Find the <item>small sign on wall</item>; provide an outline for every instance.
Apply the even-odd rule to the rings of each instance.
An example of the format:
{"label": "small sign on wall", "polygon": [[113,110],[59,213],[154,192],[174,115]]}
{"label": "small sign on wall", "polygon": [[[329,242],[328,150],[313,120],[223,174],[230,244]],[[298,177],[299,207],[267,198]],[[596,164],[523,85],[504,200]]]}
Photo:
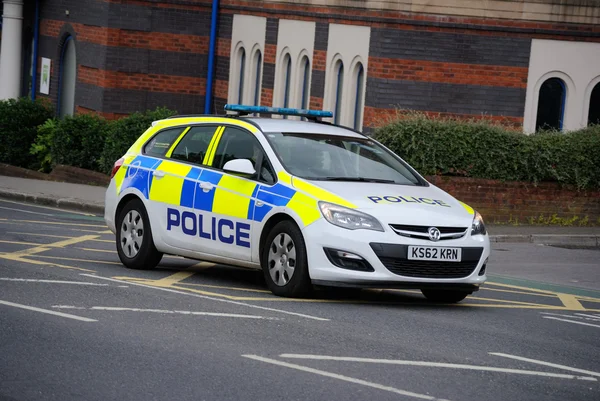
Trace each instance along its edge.
{"label": "small sign on wall", "polygon": [[40,87],[40,93],[48,95],[49,93],[50,81],[51,63],[51,59],[47,58],[42,58],[41,68]]}

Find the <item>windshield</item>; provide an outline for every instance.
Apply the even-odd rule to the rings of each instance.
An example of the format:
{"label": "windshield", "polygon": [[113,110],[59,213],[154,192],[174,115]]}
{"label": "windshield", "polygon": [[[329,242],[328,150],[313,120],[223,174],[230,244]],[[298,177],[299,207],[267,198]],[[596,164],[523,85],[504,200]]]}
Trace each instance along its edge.
{"label": "windshield", "polygon": [[294,175],[302,178],[314,180],[350,181],[381,182],[408,185],[426,185],[407,165],[375,142],[367,138],[357,138],[318,134],[288,133],[266,133],[267,136],[285,168]]}

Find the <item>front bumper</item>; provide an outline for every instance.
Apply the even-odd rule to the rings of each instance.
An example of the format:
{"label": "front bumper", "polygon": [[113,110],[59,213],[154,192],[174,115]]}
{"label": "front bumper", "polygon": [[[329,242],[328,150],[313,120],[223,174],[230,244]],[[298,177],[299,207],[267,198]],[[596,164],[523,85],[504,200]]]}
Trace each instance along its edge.
{"label": "front bumper", "polygon": [[[469,231],[463,238],[435,242],[400,236],[388,226],[384,226],[384,232],[365,230],[349,230],[340,228],[321,219],[303,229],[307,252],[310,276],[314,284],[362,287],[427,288],[458,289],[475,292],[487,279],[486,271],[482,269],[490,254],[490,243],[487,235],[471,236]],[[462,262],[446,262],[424,263],[407,261],[406,254],[409,245],[416,245],[434,247],[462,248]],[[324,249],[330,249],[348,252],[361,257],[372,267],[372,271],[359,271],[336,266],[327,255]]]}

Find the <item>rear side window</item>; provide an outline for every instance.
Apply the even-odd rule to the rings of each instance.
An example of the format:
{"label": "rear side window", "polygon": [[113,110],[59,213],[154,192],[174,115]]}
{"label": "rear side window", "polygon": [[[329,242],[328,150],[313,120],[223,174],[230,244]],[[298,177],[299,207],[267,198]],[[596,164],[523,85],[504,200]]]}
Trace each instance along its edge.
{"label": "rear side window", "polygon": [[170,158],[197,164],[202,164],[206,154],[208,147],[217,127],[215,126],[197,126],[190,129],[176,146]]}
{"label": "rear side window", "polygon": [[147,155],[157,157],[164,157],[171,146],[183,131],[184,127],[174,128],[168,129],[161,131],[157,134],[145,145],[144,152]]}

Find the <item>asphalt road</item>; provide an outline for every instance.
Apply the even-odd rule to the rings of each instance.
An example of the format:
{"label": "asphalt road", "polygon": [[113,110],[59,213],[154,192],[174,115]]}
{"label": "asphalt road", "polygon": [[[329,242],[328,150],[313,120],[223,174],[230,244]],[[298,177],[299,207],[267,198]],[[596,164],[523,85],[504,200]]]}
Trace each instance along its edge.
{"label": "asphalt road", "polygon": [[386,290],[355,293],[319,289],[310,299],[294,300],[275,297],[267,291],[260,272],[165,256],[159,268],[149,271],[133,271],[122,267],[115,251],[114,238],[98,217],[0,200],[0,400],[363,400],[569,400],[600,399],[600,250],[555,248],[526,244],[497,244],[487,269],[492,276],[483,289],[456,306],[429,304],[418,292]]}

